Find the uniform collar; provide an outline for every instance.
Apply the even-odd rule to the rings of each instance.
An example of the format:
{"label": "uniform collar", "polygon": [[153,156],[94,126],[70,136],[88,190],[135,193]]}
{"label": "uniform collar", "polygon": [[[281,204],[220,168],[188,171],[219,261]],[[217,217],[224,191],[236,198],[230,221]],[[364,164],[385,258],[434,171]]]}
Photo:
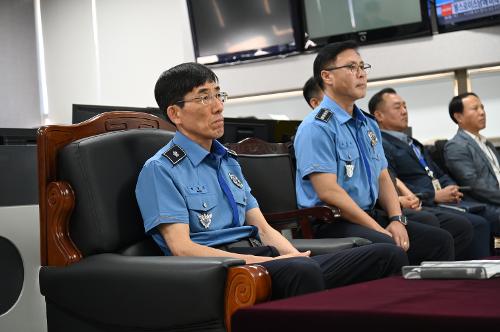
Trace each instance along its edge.
{"label": "uniform collar", "polygon": [[[196,167],[211,153],[198,144],[187,137],[179,131],[176,131],[175,135],[172,141],[176,145],[182,148],[185,152],[187,156]],[[213,140],[212,145],[212,153],[218,156],[226,158],[227,156],[227,150],[221,143],[216,140]]]}
{"label": "uniform collar", "polygon": [[331,110],[335,115],[335,116],[340,123],[343,124],[347,122],[352,119],[355,119],[363,123],[367,122],[366,117],[360,109],[355,105],[353,111],[353,116],[352,116],[342,108],[332,99],[328,96],[326,94],[318,108],[326,108]]}

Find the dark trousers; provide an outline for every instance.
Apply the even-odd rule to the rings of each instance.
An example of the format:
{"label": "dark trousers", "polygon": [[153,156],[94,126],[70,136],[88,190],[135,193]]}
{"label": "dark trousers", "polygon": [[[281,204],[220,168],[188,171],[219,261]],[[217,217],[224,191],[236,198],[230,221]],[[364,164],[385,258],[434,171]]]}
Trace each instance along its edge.
{"label": "dark trousers", "polygon": [[[403,250],[392,245],[382,244],[373,244],[360,247],[341,250],[333,253],[309,257],[298,257],[273,260],[258,264],[265,267],[270,274],[272,281],[272,299],[279,299],[313,292],[354,283],[376,279],[401,273],[401,267],[408,264],[407,258]],[[265,248],[238,248],[227,248],[228,251],[240,253],[256,254],[262,256],[274,256],[278,255],[277,251],[270,246],[266,254]]]}
{"label": "dark trousers", "polygon": [[[447,231],[431,226],[425,225],[408,219],[407,230],[410,242],[410,247],[406,254],[411,265],[418,265],[423,261],[446,261],[454,259],[454,242],[452,236]],[[382,233],[346,220],[342,220],[330,223],[316,223],[314,227],[315,236],[319,238],[340,237],[349,237],[353,236],[365,238],[375,243],[385,243],[395,245],[394,239]],[[382,210],[374,210],[372,216],[384,229],[389,223],[387,216]]]}
{"label": "dark trousers", "polygon": [[491,238],[490,224],[488,220],[479,214],[473,213],[466,213],[458,211],[448,209],[444,208],[438,208],[446,211],[447,213],[451,213],[458,216],[465,217],[471,224],[473,228],[474,232],[473,240],[469,247],[467,251],[469,255],[466,259],[472,259],[483,258],[491,254],[492,243]]}
{"label": "dark trousers", "polygon": [[[405,209],[404,212],[407,217],[412,220],[424,224],[440,228],[450,233],[454,240],[455,258],[460,260],[469,259],[476,259],[484,257],[484,249],[488,250],[488,242],[482,242],[484,239],[483,228],[481,224],[473,226],[474,222],[468,220],[467,216],[449,212],[445,209],[436,207],[424,207],[419,211]],[[478,231],[476,233],[476,227]]]}

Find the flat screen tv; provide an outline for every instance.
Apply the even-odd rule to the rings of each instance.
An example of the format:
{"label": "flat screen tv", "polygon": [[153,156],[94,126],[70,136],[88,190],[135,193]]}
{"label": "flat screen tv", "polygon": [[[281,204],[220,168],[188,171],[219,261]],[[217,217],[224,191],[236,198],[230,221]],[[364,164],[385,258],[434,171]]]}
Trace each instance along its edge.
{"label": "flat screen tv", "polygon": [[440,33],[479,27],[496,24],[500,24],[500,0],[435,0],[435,7],[438,30]]}
{"label": "flat screen tv", "polygon": [[187,0],[195,54],[198,63],[209,65],[235,63],[269,57],[289,55],[300,51],[298,46],[302,44],[298,0]]}
{"label": "flat screen tv", "polygon": [[301,0],[301,10],[303,17],[303,24],[305,31],[304,50],[311,50],[325,45],[329,43],[347,40],[355,40],[360,44],[370,44],[427,35],[432,34],[427,0],[314,0]]}
{"label": "flat screen tv", "polygon": [[91,105],[73,104],[72,115],[72,123],[75,124],[89,119],[97,115],[105,112],[116,111],[121,111],[142,112],[151,114],[157,116],[162,119],[166,121],[166,116],[157,108],[150,107],[142,108],[135,107],[113,106]]}

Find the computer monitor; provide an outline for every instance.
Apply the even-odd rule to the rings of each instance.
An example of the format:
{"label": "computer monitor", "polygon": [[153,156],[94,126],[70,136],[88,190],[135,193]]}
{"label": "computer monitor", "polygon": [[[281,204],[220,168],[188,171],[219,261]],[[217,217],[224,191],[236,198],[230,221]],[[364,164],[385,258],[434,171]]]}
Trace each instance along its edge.
{"label": "computer monitor", "polygon": [[250,118],[224,118],[224,135],[218,140],[223,143],[235,143],[245,138],[252,137],[259,138],[267,142],[288,142],[294,136],[300,121],[290,120],[286,121],[282,120],[262,119]]}
{"label": "computer monitor", "polygon": [[333,1],[329,0],[301,0],[303,22],[306,38],[304,46],[305,50],[318,48],[329,43],[350,40],[355,40],[362,44],[370,44],[427,35],[432,34],[427,0],[337,0]]}
{"label": "computer monitor", "polygon": [[302,37],[297,0],[275,0],[257,1],[219,0],[215,1],[199,0],[187,0],[196,60],[204,64],[217,64],[232,63],[299,52]]}
{"label": "computer monitor", "polygon": [[122,111],[141,112],[151,114],[157,116],[162,119],[166,121],[166,115],[157,108],[152,107],[140,108],[136,107],[116,106],[89,105],[77,104],[73,104],[72,115],[72,123],[75,124],[89,119],[97,115],[105,112],[118,111]]}
{"label": "computer monitor", "polygon": [[440,33],[480,27],[489,25],[500,24],[500,1],[486,1],[442,0],[435,0],[435,7],[438,30]]}
{"label": "computer monitor", "polygon": [[0,145],[37,145],[36,138],[36,133],[38,128],[0,128]]}

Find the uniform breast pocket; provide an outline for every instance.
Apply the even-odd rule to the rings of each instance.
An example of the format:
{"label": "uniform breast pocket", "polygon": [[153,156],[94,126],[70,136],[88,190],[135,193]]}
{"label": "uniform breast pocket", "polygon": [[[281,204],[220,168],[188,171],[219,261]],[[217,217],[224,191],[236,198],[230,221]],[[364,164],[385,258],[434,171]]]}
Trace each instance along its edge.
{"label": "uniform breast pocket", "polygon": [[339,155],[338,176],[341,176],[345,180],[352,178],[355,173],[358,169],[360,164],[359,159],[360,157],[357,149],[351,148],[345,148],[338,151]]}
{"label": "uniform breast pocket", "polygon": [[217,204],[216,195],[210,194],[198,194],[196,195],[191,195],[186,197],[186,201],[189,212],[190,221],[195,221],[191,222],[189,223],[207,229],[211,226],[212,220],[216,220],[215,212]]}

